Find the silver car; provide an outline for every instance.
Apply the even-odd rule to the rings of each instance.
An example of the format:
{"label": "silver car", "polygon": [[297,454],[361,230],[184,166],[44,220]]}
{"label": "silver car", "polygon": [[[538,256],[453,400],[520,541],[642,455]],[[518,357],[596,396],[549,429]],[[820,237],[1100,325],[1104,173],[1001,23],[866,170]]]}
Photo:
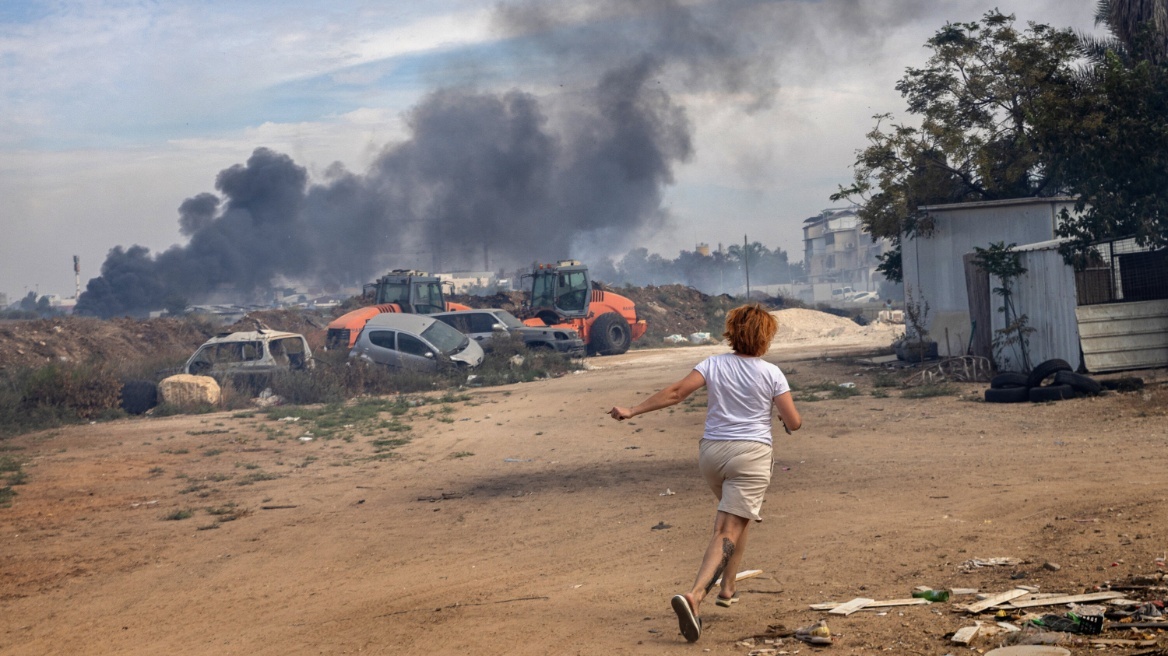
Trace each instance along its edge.
{"label": "silver car", "polygon": [[369,361],[389,366],[420,371],[436,371],[445,365],[475,367],[482,363],[485,354],[478,343],[449,326],[426,315],[387,313],[374,316],[366,323],[350,353],[350,357],[359,357]]}
{"label": "silver car", "polygon": [[576,331],[569,326],[527,326],[508,311],[498,308],[487,308],[430,314],[430,316],[449,325],[483,345],[486,349],[490,350],[490,340],[496,336],[509,334],[520,339],[527,348],[536,349],[549,349],[575,357],[583,357],[587,349]]}

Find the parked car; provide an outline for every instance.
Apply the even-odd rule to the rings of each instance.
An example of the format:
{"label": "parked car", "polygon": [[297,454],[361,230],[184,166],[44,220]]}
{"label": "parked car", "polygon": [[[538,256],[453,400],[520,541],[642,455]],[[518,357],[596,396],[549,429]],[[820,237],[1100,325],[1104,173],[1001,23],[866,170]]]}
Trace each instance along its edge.
{"label": "parked car", "polygon": [[448,366],[476,367],[483,362],[484,353],[478,343],[430,315],[386,313],[371,317],[361,331],[354,346],[350,352],[350,357],[358,357],[387,366],[420,371],[435,371]]}
{"label": "parked car", "polygon": [[491,340],[496,336],[508,334],[522,340],[523,344],[529,348],[547,348],[572,356],[582,357],[586,352],[585,344],[575,329],[567,326],[550,326],[538,327],[526,325],[508,311],[497,308],[438,313],[430,316],[449,325],[489,349]]}
{"label": "parked car", "polygon": [[278,371],[310,368],[314,366],[311,350],[302,334],[265,330],[221,334],[208,340],[187,360],[182,371],[188,374],[221,377],[268,374]]}
{"label": "parked car", "polygon": [[851,302],[858,303],[872,303],[879,302],[880,298],[877,292],[869,291],[857,292],[851,299]]}

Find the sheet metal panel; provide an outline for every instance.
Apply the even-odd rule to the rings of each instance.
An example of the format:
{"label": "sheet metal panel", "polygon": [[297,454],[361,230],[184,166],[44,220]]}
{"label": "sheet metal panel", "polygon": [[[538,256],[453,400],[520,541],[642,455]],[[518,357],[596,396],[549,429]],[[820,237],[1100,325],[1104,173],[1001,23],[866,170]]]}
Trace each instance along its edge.
{"label": "sheet metal panel", "polygon": [[[1052,358],[1061,358],[1077,368],[1080,363],[1080,337],[1076,309],[1076,292],[1073,268],[1067,265],[1054,244],[1047,248],[1020,250],[1020,262],[1028,271],[1014,281],[1014,306],[1019,315],[1026,315],[1029,327],[1035,330],[1029,337],[1028,349],[1031,367]],[[999,361],[998,366],[1007,371],[1019,371],[1023,370],[1020,349],[1015,348],[1004,354],[1008,361]],[[993,298],[993,328],[995,332],[1005,326],[1004,314],[998,310],[1002,304],[1002,297],[995,294]],[[1001,287],[1000,280],[992,278],[992,287]]]}
{"label": "sheet metal panel", "polygon": [[1086,368],[1093,373],[1168,366],[1168,300],[1148,301],[1080,306],[1076,310]]}

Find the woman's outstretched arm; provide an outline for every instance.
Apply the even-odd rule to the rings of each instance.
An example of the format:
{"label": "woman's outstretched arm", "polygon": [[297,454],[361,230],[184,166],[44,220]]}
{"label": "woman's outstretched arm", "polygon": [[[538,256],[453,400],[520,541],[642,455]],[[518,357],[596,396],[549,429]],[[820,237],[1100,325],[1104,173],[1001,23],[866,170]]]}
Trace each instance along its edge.
{"label": "woman's outstretched arm", "polygon": [[773,402],[777,409],[781,420],[789,431],[793,431],[797,430],[802,426],[801,417],[794,403],[791,392],[786,392],[773,398]]}
{"label": "woman's outstretched arm", "polygon": [[695,391],[705,385],[705,379],[698,371],[693,370],[684,378],[666,387],[639,404],[631,408],[615,406],[609,411],[610,416],[618,421],[630,418],[645,413],[674,405],[682,401]]}

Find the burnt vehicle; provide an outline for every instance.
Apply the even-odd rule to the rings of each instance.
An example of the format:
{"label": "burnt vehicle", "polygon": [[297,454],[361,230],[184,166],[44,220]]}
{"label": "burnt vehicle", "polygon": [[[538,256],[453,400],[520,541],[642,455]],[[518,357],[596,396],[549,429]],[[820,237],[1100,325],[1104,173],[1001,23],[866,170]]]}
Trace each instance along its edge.
{"label": "burnt vehicle", "polygon": [[204,343],[188,360],[183,367],[183,373],[219,377],[253,376],[270,374],[279,371],[307,369],[314,367],[312,352],[302,334],[262,329],[253,331],[220,334]]}
{"label": "burnt vehicle", "polygon": [[482,348],[474,341],[446,324],[426,315],[389,313],[377,315],[367,321],[348,357],[356,357],[391,367],[421,371],[438,371],[449,367],[468,368],[475,367],[482,363],[484,356]]}
{"label": "burnt vehicle", "polygon": [[526,347],[533,349],[550,349],[574,357],[583,357],[586,353],[586,346],[575,329],[568,325],[536,326],[526,325],[508,311],[496,308],[487,308],[453,312],[437,313],[430,316],[447,324],[481,344],[489,350],[491,340],[498,336],[507,335],[521,340]]}

